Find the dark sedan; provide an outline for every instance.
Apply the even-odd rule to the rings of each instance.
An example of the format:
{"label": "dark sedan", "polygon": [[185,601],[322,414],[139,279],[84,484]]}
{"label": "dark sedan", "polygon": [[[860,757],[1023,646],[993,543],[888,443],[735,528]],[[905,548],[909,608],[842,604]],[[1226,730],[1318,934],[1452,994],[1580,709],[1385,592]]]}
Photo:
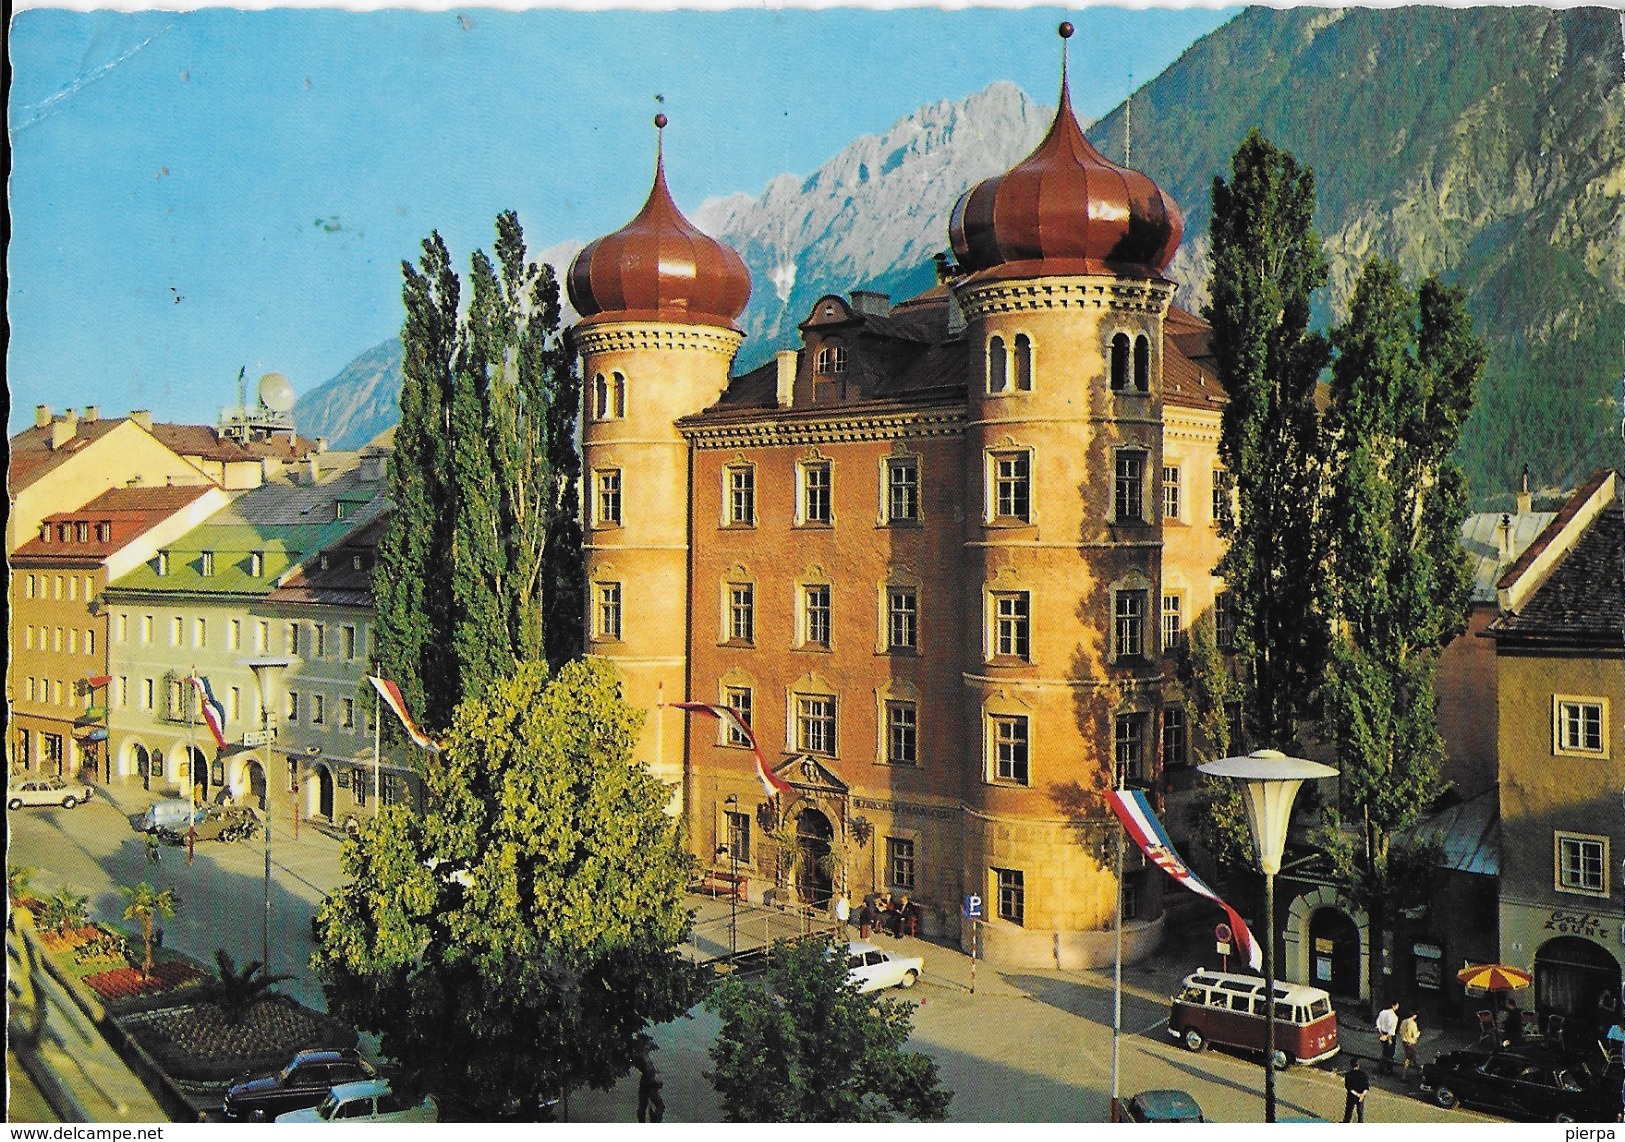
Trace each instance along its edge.
{"label": "dark sedan", "polygon": [[1468,1050],[1447,1052],[1423,1067],[1422,1088],[1444,1109],[1467,1105],[1521,1121],[1616,1122],[1620,1111],[1620,1079],[1617,1065],[1603,1073],[1561,1053],[1537,1046],[1490,1051]]}
{"label": "dark sedan", "polygon": [[1125,1108],[1125,1114],[1128,1121],[1142,1123],[1176,1123],[1180,1122],[1201,1123],[1207,1120],[1193,1096],[1183,1090],[1163,1089],[1141,1092],[1128,1099]]}
{"label": "dark sedan", "polygon": [[375,1077],[376,1071],[353,1049],[301,1050],[281,1071],[242,1077],[234,1081],[225,1095],[222,1110],[227,1121],[269,1121],[284,1113],[316,1106],[324,1100],[333,1086]]}

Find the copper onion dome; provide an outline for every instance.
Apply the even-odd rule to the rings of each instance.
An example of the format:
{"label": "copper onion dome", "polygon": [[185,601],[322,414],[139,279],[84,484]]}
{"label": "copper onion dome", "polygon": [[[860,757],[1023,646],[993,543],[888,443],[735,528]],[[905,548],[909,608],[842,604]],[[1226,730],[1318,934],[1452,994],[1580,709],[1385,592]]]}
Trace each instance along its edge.
{"label": "copper onion dome", "polygon": [[[1172,259],[1182,237],[1183,218],[1175,202],[1147,175],[1109,162],[1086,140],[1071,109],[1063,46],[1062,80],[1058,112],[1046,137],[1029,157],[1007,172],[978,184],[959,199],[950,222],[950,241],[959,264],[967,271],[991,271],[988,276],[1005,278],[1043,274],[1108,273],[1157,277]],[[1061,25],[1063,40],[1071,35],[1071,24]]]}
{"label": "copper onion dome", "polygon": [[[566,282],[571,303],[585,320],[655,320],[733,328],[751,293],[750,274],[736,252],[692,226],[673,202],[665,181],[662,150],[657,146],[657,167],[651,192],[639,213],[622,229],[589,243],[573,260]],[[667,117],[657,114],[655,124],[663,130]]]}

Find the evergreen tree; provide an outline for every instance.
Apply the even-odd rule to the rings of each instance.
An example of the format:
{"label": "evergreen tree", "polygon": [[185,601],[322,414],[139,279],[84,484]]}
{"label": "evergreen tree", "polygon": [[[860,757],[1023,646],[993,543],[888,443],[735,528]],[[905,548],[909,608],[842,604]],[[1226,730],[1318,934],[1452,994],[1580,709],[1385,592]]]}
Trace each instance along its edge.
{"label": "evergreen tree", "polygon": [[1229,546],[1216,571],[1229,587],[1235,609],[1235,649],[1243,667],[1244,703],[1250,738],[1290,750],[1297,737],[1297,721],[1309,708],[1325,659],[1327,639],[1321,588],[1324,545],[1320,540],[1318,428],[1314,399],[1317,378],[1329,355],[1325,339],[1309,330],[1311,293],[1327,281],[1327,265],[1312,221],[1316,192],[1313,173],[1254,129],[1233,156],[1231,182],[1215,177],[1213,191],[1211,299],[1202,312],[1211,325],[1213,350],[1228,399],[1223,415],[1219,453],[1234,483],[1238,511],[1220,524]]}
{"label": "evergreen tree", "polygon": [[536,1095],[586,1085],[607,1090],[646,1049],[645,1028],[678,1017],[698,999],[699,977],[673,950],[689,929],[683,902],[689,867],[677,822],[664,812],[670,792],[631,756],[642,716],[623,701],[612,666],[578,659],[551,679],[544,664],[530,663],[459,707],[446,749],[428,772],[424,811],[386,806],[341,853],[345,882],[318,912],[319,945],[312,961],[334,1013],[380,1038],[380,1049],[426,1090],[457,1093],[485,1117],[536,1106]]}
{"label": "evergreen tree", "polygon": [[578,402],[570,353],[560,335],[559,286],[551,267],[529,262],[517,215],[507,212],[497,218],[496,262],[479,250],[471,259],[468,311],[459,317],[460,284],[438,233],[426,240],[419,269],[404,264],[403,384],[392,491],[398,509],[379,553],[377,598],[381,668],[400,683],[408,702],[433,732],[450,724],[456,704],[510,675],[519,664],[546,656],[557,666],[581,653],[581,536],[576,506],[579,463],[573,432]]}
{"label": "evergreen tree", "polygon": [[[1465,479],[1452,457],[1486,357],[1457,292],[1431,278],[1415,293],[1404,284],[1395,263],[1374,259],[1365,266],[1352,298],[1348,321],[1334,333],[1333,402],[1326,423],[1335,633],[1326,687],[1326,722],[1338,745],[1343,800],[1353,843],[1327,848],[1371,916],[1371,939],[1378,940],[1414,874],[1414,853],[1393,847],[1393,837],[1413,824],[1443,790],[1434,680],[1438,650],[1465,629],[1471,574],[1458,537],[1466,512]],[[1378,995],[1380,958],[1373,947],[1372,994]],[[1327,820],[1334,832],[1344,823],[1335,812]]]}
{"label": "evergreen tree", "polygon": [[721,1016],[722,1028],[710,1053],[715,1070],[706,1076],[722,1097],[725,1119],[732,1122],[877,1122],[899,1117],[921,1121],[943,1121],[953,1092],[941,1088],[936,1063],[925,1054],[902,1049],[912,1031],[912,1006],[904,1001],[860,995],[848,978],[844,947],[822,940],[805,940],[776,944],[765,990],[730,978],[707,1003]]}

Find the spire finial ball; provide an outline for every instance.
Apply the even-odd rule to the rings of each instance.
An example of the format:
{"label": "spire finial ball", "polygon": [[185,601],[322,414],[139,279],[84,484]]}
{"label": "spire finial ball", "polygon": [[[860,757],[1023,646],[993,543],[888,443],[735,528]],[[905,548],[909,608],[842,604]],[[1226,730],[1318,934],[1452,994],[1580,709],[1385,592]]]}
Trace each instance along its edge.
{"label": "spire finial ball", "polygon": [[658,113],[654,118],[654,125],[659,129],[663,129],[667,126],[668,122],[667,116],[663,113]]}
{"label": "spire finial ball", "polygon": [[1060,37],[1064,39],[1071,38],[1075,30],[1072,22],[1065,21],[1060,24],[1058,29]]}

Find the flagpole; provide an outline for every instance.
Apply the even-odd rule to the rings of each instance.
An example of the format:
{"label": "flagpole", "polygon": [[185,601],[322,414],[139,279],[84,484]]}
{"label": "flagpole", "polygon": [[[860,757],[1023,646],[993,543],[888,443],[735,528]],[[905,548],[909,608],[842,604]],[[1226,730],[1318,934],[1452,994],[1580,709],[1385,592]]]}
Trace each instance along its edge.
{"label": "flagpole", "polygon": [[378,811],[379,789],[381,782],[381,692],[374,685],[375,709],[374,719],[375,725],[374,756],[374,800],[373,815],[376,817]]}
{"label": "flagpole", "polygon": [[185,687],[191,691],[187,701],[187,758],[189,821],[187,837],[188,841],[188,866],[193,863],[195,855],[196,796],[197,784],[195,770],[197,752],[195,746],[195,715],[197,707],[201,704],[201,695],[196,679],[196,670],[194,661]]}
{"label": "flagpole", "polygon": [[[1124,843],[1124,831],[1120,823],[1116,833],[1116,902],[1113,1029],[1112,1044],[1110,1122],[1120,1122],[1120,1043],[1122,1020],[1122,951]],[[1118,768],[1118,792],[1123,790],[1123,770]]]}
{"label": "flagpole", "polygon": [[663,694],[663,680],[657,682],[657,696],[655,725],[656,733],[656,768],[664,759],[663,742],[663,709],[664,705]]}

